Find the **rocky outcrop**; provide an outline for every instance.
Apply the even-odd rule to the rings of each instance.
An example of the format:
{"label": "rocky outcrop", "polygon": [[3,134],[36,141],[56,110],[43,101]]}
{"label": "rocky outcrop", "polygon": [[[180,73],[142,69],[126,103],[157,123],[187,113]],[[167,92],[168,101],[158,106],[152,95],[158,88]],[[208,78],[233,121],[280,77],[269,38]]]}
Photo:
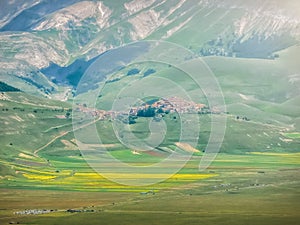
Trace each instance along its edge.
{"label": "rocky outcrop", "polygon": [[142,10],[143,9],[144,9],[150,6],[155,2],[158,2],[155,0],[133,0],[133,1],[125,3],[124,2],[124,6],[127,11],[129,15],[131,15]]}
{"label": "rocky outcrop", "polygon": [[10,58],[13,64],[14,59],[21,60],[26,62],[30,65],[32,65],[38,68],[42,68],[48,66],[50,61],[53,61],[61,64],[64,63],[68,56],[68,52],[64,49],[64,43],[59,40],[51,45],[45,40],[33,34],[24,32],[19,34],[4,34],[0,36],[0,41],[2,48],[2,52],[0,53],[0,57],[6,58]]}
{"label": "rocky outcrop", "polygon": [[147,11],[146,11],[139,14],[135,17],[130,19],[129,20],[133,27],[133,31],[131,31],[131,37],[133,41],[146,38],[147,36],[153,32],[157,28],[160,26],[163,20],[160,15],[160,13],[156,12],[156,11],[152,9]]}
{"label": "rocky outcrop", "polygon": [[9,0],[5,1],[1,1],[0,20],[0,27],[4,27],[3,26],[11,21],[11,19],[15,17],[24,10],[33,6],[39,3],[40,3],[41,0],[32,0],[20,1]]}
{"label": "rocky outcrop", "polygon": [[59,30],[70,29],[70,26],[82,26],[85,20],[90,19],[94,24],[100,28],[109,27],[109,19],[112,11],[101,2],[84,1],[77,3],[68,7],[64,9],[60,10],[48,18],[38,24],[33,30],[42,30],[55,29]]}
{"label": "rocky outcrop", "polygon": [[261,11],[252,12],[248,12],[241,18],[235,22],[235,32],[239,37],[243,37],[243,41],[248,39],[254,34],[258,35],[266,39],[270,37],[275,34],[279,36],[288,32],[290,34],[295,37],[300,38],[300,20],[291,18],[288,16],[281,14],[282,15],[272,12],[266,12],[261,10]]}

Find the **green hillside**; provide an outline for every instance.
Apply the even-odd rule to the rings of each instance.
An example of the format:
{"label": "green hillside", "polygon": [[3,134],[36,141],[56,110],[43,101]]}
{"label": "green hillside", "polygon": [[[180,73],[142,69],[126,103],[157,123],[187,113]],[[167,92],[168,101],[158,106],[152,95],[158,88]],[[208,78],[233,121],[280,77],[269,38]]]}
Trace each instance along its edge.
{"label": "green hillside", "polygon": [[[292,67],[287,71],[283,65],[284,57],[274,60],[234,59],[236,58],[207,57],[204,61],[211,67],[221,86],[227,107],[227,120],[225,137],[221,147],[221,153],[246,155],[250,152],[275,153],[292,153],[299,152],[299,111],[297,86],[285,78],[296,70]],[[33,96],[23,93],[6,92],[1,94],[1,127],[6,128],[1,130],[0,140],[1,144],[1,176],[12,176],[8,179],[17,179],[19,185],[27,180],[19,174],[15,173],[19,170],[27,170],[28,166],[38,167],[54,176],[55,171],[72,171],[81,168],[85,171],[90,170],[82,157],[75,140],[73,132],[71,113],[71,104]],[[98,109],[110,110],[121,89],[132,83],[137,82],[139,89],[134,89],[134,93],[140,93],[156,85],[162,90],[172,91],[170,84],[164,83],[155,84],[156,79],[170,79],[182,88],[199,103],[207,104],[205,95],[194,91],[198,87],[181,72],[170,66],[151,63],[134,64],[117,72],[112,76],[111,81],[106,83],[99,97],[96,105]],[[145,153],[139,156],[132,154],[130,149],[124,148],[116,137],[111,123],[108,119],[99,121],[96,124],[100,135],[113,155],[123,161],[138,163],[156,162],[167,156],[169,151],[176,148],[175,143],[179,140],[178,127],[180,121],[176,114],[172,113],[164,117],[168,129],[167,136],[162,144],[157,148],[154,156]],[[204,152],[210,134],[211,124],[211,115],[207,114],[196,115],[200,122],[200,134],[197,149]],[[134,134],[140,138],[145,138],[149,133],[147,126],[149,119],[138,118],[135,124],[129,125]],[[144,73],[150,69],[156,71],[145,77]],[[127,75],[134,69],[140,73]],[[163,91],[157,95],[164,95]]]}
{"label": "green hillside", "polygon": [[55,225],[60,224],[163,225],[167,224],[182,225],[298,225],[300,220],[299,188],[300,156],[300,0],[251,0],[64,0],[0,1],[0,224],[32,224]]}

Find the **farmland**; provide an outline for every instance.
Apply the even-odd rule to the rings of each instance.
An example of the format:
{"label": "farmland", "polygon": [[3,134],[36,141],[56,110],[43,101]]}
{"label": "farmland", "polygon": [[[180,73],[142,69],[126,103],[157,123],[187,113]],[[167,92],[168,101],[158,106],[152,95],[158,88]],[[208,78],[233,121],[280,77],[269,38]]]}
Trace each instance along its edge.
{"label": "farmland", "polygon": [[[289,95],[295,95],[295,87],[289,82],[282,80],[280,85],[272,83],[270,77],[262,78],[259,82],[255,71],[250,69],[258,65],[262,72],[279,78],[283,69],[281,60],[267,62],[259,60],[226,59],[226,63],[218,57],[209,57],[205,60],[211,65],[222,86],[227,107],[227,112],[218,114],[189,112],[188,116],[199,121],[200,130],[198,143],[194,146],[180,141],[180,128],[181,118],[177,112],[160,113],[160,121],[164,121],[167,132],[160,145],[152,151],[142,151],[130,148],[120,141],[120,137],[131,131],[139,140],[149,137],[151,117],[136,117],[133,124],[125,124],[125,129],[117,135],[112,120],[95,116],[91,123],[72,119],[72,101],[62,102],[33,96],[20,92],[1,92],[1,127],[5,127],[1,132],[0,184],[1,192],[0,223],[41,224],[83,224],[96,224],[103,220],[107,224],[165,224],[167,220],[179,224],[229,224],[297,224],[299,217],[297,213],[299,209],[299,125],[297,97],[287,101],[281,95],[281,87],[290,91]],[[89,156],[84,149],[80,149],[73,129],[83,130],[83,137],[89,141],[93,137],[93,124],[103,143],[84,143],[89,150],[105,148],[108,154],[128,165],[145,167],[161,162],[174,152],[182,155],[191,154],[191,158],[182,169],[164,181],[146,186],[123,185],[107,179],[106,177],[124,178],[130,180],[163,178],[167,176],[164,172],[143,174],[133,173],[98,173],[101,167],[92,168],[85,159]],[[135,64],[116,73],[113,78],[120,78],[107,83],[98,98],[96,106],[101,110],[110,110],[113,100],[118,99],[118,93],[109,90],[118,90],[134,82],[144,84],[133,90],[137,93],[142,93],[145,88],[150,88],[155,85],[155,79],[168,79],[182,86],[197,104],[208,104],[203,94],[195,91],[196,86],[179,71],[167,65],[155,65],[147,62],[144,66]],[[199,163],[204,154],[211,130],[212,115],[218,118],[226,117],[226,130],[219,154],[209,167],[203,171],[199,171]],[[156,104],[157,96],[143,99],[148,104]],[[247,86],[243,85],[242,79],[233,72],[247,77]],[[144,78],[144,72],[150,69],[157,71]],[[138,69],[140,73],[128,76],[128,71]],[[162,83],[163,90],[170,90],[168,84]],[[232,71],[230,65],[241,64]],[[108,163],[107,168],[114,166]],[[291,73],[296,70],[290,68]]]}
{"label": "farmland", "polygon": [[[299,174],[299,154],[295,153],[285,154],[261,154],[256,152],[245,155],[238,155],[220,154],[205,174],[201,174],[196,170],[198,161],[196,158],[188,163],[182,171],[168,180],[150,187],[122,187],[102,178],[99,174],[84,169],[70,177],[69,171],[61,170],[60,175],[33,170],[23,170],[24,174],[32,174],[25,179],[14,179],[23,188],[8,186],[1,191],[1,220],[3,224],[14,221],[23,224],[54,224],[58,219],[65,224],[79,223],[92,224],[102,222],[116,224],[134,224],[142,222],[146,224],[163,224],[167,221],[175,218],[177,224],[183,224],[187,221],[196,224],[202,221],[208,224],[228,224],[228,219],[233,224],[252,224],[254,220],[256,224],[280,224],[288,221],[291,224],[297,224],[299,217],[298,213],[299,207],[299,182],[296,178]],[[13,214],[26,209],[49,209],[56,210],[47,214],[35,215],[19,215]],[[75,209],[80,211],[75,213],[68,213],[67,209]],[[61,191],[62,186],[68,191]],[[31,190],[35,187],[40,190]],[[65,201],[60,201],[61,197]]]}
{"label": "farmland", "polygon": [[[207,170],[199,172],[198,165],[203,152],[194,152],[192,157],[185,167],[165,181],[148,186],[125,186],[106,179],[104,174],[97,173],[86,162],[77,147],[72,130],[71,120],[65,116],[70,105],[66,103],[41,101],[25,94],[5,93],[7,100],[1,100],[2,108],[9,109],[2,112],[3,119],[10,127],[2,137],[1,180],[1,224],[15,223],[26,224],[56,224],[56,220],[66,224],[82,223],[93,224],[103,221],[113,224],[163,224],[167,221],[176,219],[176,224],[183,224],[187,222],[197,224],[202,221],[208,224],[242,224],[253,224],[280,224],[284,223],[297,224],[299,205],[299,180],[298,182],[300,157],[296,150],[298,141],[297,132],[287,132],[281,127],[271,126],[249,121],[237,120],[235,115],[228,115],[228,132],[248,129],[244,137],[249,145],[246,151],[238,147],[242,142],[230,135],[225,137],[223,149]],[[169,154],[158,149],[155,155],[144,152],[136,153],[116,142],[117,138],[109,134],[113,131],[110,121],[100,120],[96,124],[101,135],[106,137],[104,144],[112,156],[129,164],[143,166],[155,163],[164,159]],[[291,151],[282,151],[282,146],[277,146],[276,151],[267,151],[266,146],[260,145],[266,151],[258,151],[258,147],[253,144],[253,148],[247,133],[261,139],[261,143],[284,143],[290,146]],[[186,144],[174,144],[177,134],[170,132],[161,147],[165,149],[187,148]],[[143,124],[148,122],[148,118],[140,118],[132,126],[137,133],[144,136],[148,131]],[[201,115],[202,136],[209,131],[208,121],[210,121],[209,115]],[[172,115],[167,115],[165,121],[172,130],[177,129]],[[126,175],[128,179],[138,179],[140,174],[109,174],[116,177]],[[149,178],[164,176],[164,174],[147,174]],[[196,147],[201,150],[205,145],[205,140]],[[28,99],[22,104],[17,100],[22,97]],[[285,138],[293,141],[284,142]],[[20,134],[20,125],[23,129]],[[224,146],[233,146],[231,149]],[[34,212],[26,215],[25,212]]]}
{"label": "farmland", "polygon": [[300,220],[300,63],[300,9],[299,0],[276,1],[214,0],[33,0],[19,1],[0,1],[0,224],[53,225],[63,224],[78,225],[166,225],[298,225]]}

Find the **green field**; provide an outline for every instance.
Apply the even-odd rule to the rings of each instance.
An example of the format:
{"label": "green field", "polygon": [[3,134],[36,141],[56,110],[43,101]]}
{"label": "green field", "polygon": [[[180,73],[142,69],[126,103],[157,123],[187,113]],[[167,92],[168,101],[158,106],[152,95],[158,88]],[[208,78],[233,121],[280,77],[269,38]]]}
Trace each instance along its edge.
{"label": "green field", "polygon": [[[300,155],[297,148],[299,141],[297,132],[284,132],[281,127],[250,121],[238,121],[234,115],[228,114],[227,132],[221,152],[206,171],[198,171],[198,165],[202,154],[195,154],[181,171],[163,182],[149,186],[124,186],[108,180],[93,170],[85,161],[77,147],[72,130],[71,119],[64,118],[69,105],[55,102],[36,99],[26,95],[17,93],[5,93],[10,100],[1,101],[1,107],[5,110],[0,114],[7,130],[2,130],[2,140],[1,175],[0,186],[1,190],[0,219],[1,224],[15,223],[24,224],[61,224],[102,224],[102,220],[107,224],[165,224],[168,220],[175,224],[200,224],[297,224],[299,219],[299,173]],[[155,155],[144,152],[137,154],[117,143],[117,139],[112,134],[113,130],[109,121],[97,121],[98,132],[105,137],[107,148],[111,155],[127,163],[142,166],[160,161],[168,155],[158,149]],[[206,134],[209,130],[209,115],[200,115],[203,139],[198,145],[198,149],[202,149],[205,145]],[[142,139],[149,132],[145,125],[147,119],[140,118],[132,127]],[[169,132],[170,137],[162,144],[162,148],[175,149],[174,141],[179,134]],[[53,210],[48,213],[35,215],[21,215],[28,210]],[[171,114],[164,119],[172,131],[177,129]],[[282,146],[274,145],[281,139],[292,139],[292,141],[281,141]],[[274,143],[271,149],[262,146]],[[20,99],[28,98],[26,103],[20,103]],[[67,212],[68,209],[80,211],[72,213]],[[138,174],[131,174],[132,178],[138,178]],[[148,174],[152,178],[160,174]],[[240,134],[235,139],[234,133]],[[246,132],[243,139],[242,132]]]}
{"label": "green field", "polygon": [[[178,224],[197,224],[201,222],[208,224],[233,224],[297,224],[299,217],[298,213],[299,209],[299,171],[300,155],[296,153],[292,154],[283,154],[275,153],[271,154],[253,153],[244,155],[236,155],[220,154],[208,170],[206,179],[202,179],[197,169],[198,158],[193,158],[178,175],[164,182],[151,187],[122,187],[104,179],[84,166],[84,163],[76,165],[78,175],[74,174],[70,180],[67,173],[68,168],[63,166],[66,162],[58,161],[52,162],[61,169],[60,175],[52,174],[57,178],[48,178],[49,174],[45,175],[43,171],[36,171],[31,167],[30,172],[23,170],[26,174],[32,174],[31,179],[15,178],[13,183],[19,183],[19,187],[2,184],[1,199],[1,224],[12,222],[23,224],[54,224],[58,221],[64,224],[91,224],[104,222],[111,224],[164,224],[169,220],[174,221]],[[13,213],[26,209],[51,209],[56,210],[48,214],[38,215],[17,215]],[[70,213],[65,211],[69,209],[88,210],[93,211]],[[67,190],[78,190],[76,192],[58,190],[63,187]],[[59,201],[62,197],[65,201]],[[69,165],[74,164],[68,161]]]}
{"label": "green field", "polygon": [[[36,97],[20,92],[9,92],[1,93],[0,108],[1,126],[0,137],[0,190],[0,224],[16,223],[23,224],[103,224],[131,224],[165,224],[170,221],[175,224],[297,224],[299,220],[299,170],[300,166],[299,143],[299,107],[297,103],[299,98],[295,85],[280,76],[284,73],[293,74],[298,68],[292,66],[286,72],[283,62],[289,58],[284,51],[282,58],[274,61],[210,57],[205,58],[206,63],[210,66],[218,79],[222,88],[228,112],[221,114],[214,114],[216,118],[223,117],[227,119],[225,136],[218,156],[204,172],[198,170],[200,160],[203,156],[211,130],[212,115],[192,113],[187,116],[199,120],[200,131],[198,144],[193,149],[197,150],[185,167],[165,181],[148,186],[125,186],[106,179],[104,175],[99,174],[86,163],[83,152],[78,148],[72,125],[72,102],[62,102]],[[167,79],[181,86],[195,102],[207,104],[207,100],[202,92],[197,90],[197,86],[182,72],[170,66],[152,63],[132,65],[117,72],[112,78],[120,78],[116,81],[106,83],[96,105],[100,109],[111,110],[113,100],[119,98],[118,91],[137,82],[136,88],[122,94],[140,93],[154,86],[156,79]],[[168,113],[161,118],[165,124],[167,132],[161,144],[153,151],[135,151],[122,144],[115,133],[113,121],[108,118],[95,121],[96,129],[102,140],[101,147],[105,147],[110,155],[130,165],[145,166],[160,162],[174,151],[185,155],[190,147],[179,142],[181,120],[177,113]],[[149,118],[141,117],[118,135],[125,135],[128,129],[139,139],[147,138],[149,134]],[[167,91],[143,98],[142,101],[150,101],[170,91],[175,94],[177,90],[166,83],[162,82],[160,88]],[[93,124],[89,125],[83,120],[74,120],[78,127],[85,126],[84,133],[86,139],[90,141]],[[30,215],[15,214],[29,209],[36,210],[53,210],[46,214]],[[125,176],[129,179],[139,179],[140,174],[117,174],[113,176]],[[143,77],[144,72],[150,68],[156,71],[148,77]],[[130,76],[126,75],[131,69],[138,69],[140,73]],[[150,173],[147,178],[152,179],[165,175]],[[97,149],[98,143],[93,143],[89,147]],[[80,210],[72,213],[67,212],[68,209]],[[281,82],[274,83],[272,79],[277,79]],[[282,95],[284,90],[288,90],[287,95]]]}
{"label": "green field", "polygon": [[214,0],[85,0],[54,1],[52,5],[50,0],[0,1],[0,224],[53,225],[278,225],[300,225],[300,215],[300,33],[299,0],[278,1]]}

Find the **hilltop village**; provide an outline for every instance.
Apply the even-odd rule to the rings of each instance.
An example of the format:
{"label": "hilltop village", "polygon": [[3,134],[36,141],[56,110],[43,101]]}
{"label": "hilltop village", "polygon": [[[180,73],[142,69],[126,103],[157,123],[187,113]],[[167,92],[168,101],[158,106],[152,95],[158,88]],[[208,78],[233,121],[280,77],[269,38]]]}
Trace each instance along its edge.
{"label": "hilltop village", "polygon": [[90,116],[96,117],[100,119],[113,119],[123,117],[125,116],[130,117],[124,122],[129,124],[134,123],[134,119],[138,117],[153,117],[157,119],[161,117],[165,114],[180,113],[178,114],[184,113],[188,113],[195,114],[193,113],[204,114],[213,114],[211,113],[217,114],[221,112],[216,109],[211,109],[204,104],[194,103],[196,102],[186,100],[182,98],[178,97],[170,97],[166,98],[161,98],[157,100],[146,102],[138,106],[131,107],[129,111],[112,111],[114,110],[109,111],[101,110],[90,108],[85,104],[78,104],[75,110],[89,115]]}

